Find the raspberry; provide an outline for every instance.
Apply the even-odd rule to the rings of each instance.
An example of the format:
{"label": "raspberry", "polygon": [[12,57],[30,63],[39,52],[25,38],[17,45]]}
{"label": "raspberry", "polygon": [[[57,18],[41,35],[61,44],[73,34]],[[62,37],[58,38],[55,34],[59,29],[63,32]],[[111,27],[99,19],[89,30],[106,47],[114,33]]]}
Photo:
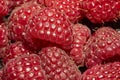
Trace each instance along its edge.
{"label": "raspberry", "polygon": [[75,24],[72,29],[73,31],[73,37],[74,37],[72,45],[71,44],[72,50],[70,52],[70,56],[72,57],[76,64],[80,66],[81,65],[82,67],[84,60],[83,48],[87,40],[91,34],[90,30],[87,26],[77,23],[79,24]]}
{"label": "raspberry", "polygon": [[81,71],[80,73],[76,65],[75,64],[65,52],[59,48],[55,47],[46,47],[48,48],[43,48],[39,53],[40,58],[42,62],[42,66],[43,68],[46,72],[48,80],[80,80],[81,76]]}
{"label": "raspberry", "polygon": [[44,4],[44,0],[7,0],[7,4],[10,11],[12,11],[14,8],[22,5],[30,2],[34,2],[32,3],[36,2],[42,5]]}
{"label": "raspberry", "polygon": [[6,26],[5,21],[4,23],[3,19],[0,19],[0,57],[1,59],[5,50],[5,48],[8,44],[9,41],[8,36],[9,36],[8,29]]}
{"label": "raspberry", "polygon": [[11,38],[11,39],[17,41],[15,40],[19,40],[24,41],[26,36],[26,28],[28,27],[26,27],[28,24],[29,19],[35,14],[35,12],[39,11],[41,8],[41,6],[39,4],[31,2],[24,4],[19,7],[15,8],[12,12],[9,18],[8,22],[8,26],[10,30]]}
{"label": "raspberry", "polygon": [[112,62],[110,61],[108,61],[109,59],[113,58],[114,59],[116,60],[113,60],[112,61],[113,62],[117,60],[115,58],[112,57],[115,57],[116,55],[120,56],[120,36],[118,32],[113,29],[109,27],[103,27],[101,28],[100,28],[92,35],[88,41],[85,46],[84,52],[86,56],[85,61],[85,63],[87,67],[91,67],[97,64],[106,63],[105,61],[107,60],[107,61],[108,62]]}
{"label": "raspberry", "polygon": [[85,71],[82,76],[81,80],[119,80],[120,78],[120,72],[119,74],[120,70],[120,62],[115,62],[113,63],[108,63],[104,65],[97,65],[93,67],[92,68]]}
{"label": "raspberry", "polygon": [[118,0],[83,0],[80,2],[83,10],[84,10],[85,14],[85,15],[91,22],[96,23],[102,23],[110,21],[117,21],[115,20],[119,17],[120,9],[120,1]]}
{"label": "raspberry", "polygon": [[10,39],[15,41],[19,41],[19,40],[24,42],[28,44],[28,45],[36,50],[39,50],[43,47],[49,46],[52,45],[54,45],[46,41],[31,37],[30,38],[30,34],[27,34],[28,26],[29,25],[28,22],[30,19],[31,18],[36,14],[37,14],[37,12],[44,8],[44,7],[40,5],[35,2],[29,2],[27,3],[26,3],[22,5],[21,6],[14,9],[9,18],[8,26],[10,31]]}
{"label": "raspberry", "polygon": [[29,54],[31,55],[25,54],[16,58],[12,59],[9,61],[8,62],[4,67],[3,69],[3,73],[2,80],[47,80],[45,74],[45,73],[41,66],[41,62],[39,56],[35,54]]}
{"label": "raspberry", "polygon": [[47,7],[41,10],[40,11],[39,13],[32,17],[29,21],[29,27],[27,32],[29,33],[27,34],[31,36],[31,38],[36,39],[47,41],[48,41],[55,44],[62,45],[70,45],[72,42],[72,36],[71,23],[69,23],[69,22],[66,18],[64,14],[61,13],[61,12],[54,8],[50,7]]}
{"label": "raspberry", "polygon": [[83,18],[82,14],[83,16],[80,5],[79,0],[45,0],[45,5],[49,7],[54,7],[58,9],[63,13],[65,13],[67,17],[70,21],[74,23],[77,22]]}
{"label": "raspberry", "polygon": [[32,0],[11,0],[13,1],[13,5],[16,6],[21,6],[19,5],[23,4],[27,2],[30,2]]}
{"label": "raspberry", "polygon": [[0,0],[0,18],[2,18],[2,17],[7,15],[8,13],[8,7],[6,1],[7,0]]}
{"label": "raspberry", "polygon": [[9,39],[8,38],[8,29],[5,24],[6,23],[1,22],[0,25],[0,48],[5,47],[8,43]]}
{"label": "raspberry", "polygon": [[22,55],[25,54],[31,54],[32,52],[29,47],[25,44],[21,42],[17,42],[13,43],[7,46],[4,54],[3,55],[3,62],[5,63],[9,61],[9,60]]}

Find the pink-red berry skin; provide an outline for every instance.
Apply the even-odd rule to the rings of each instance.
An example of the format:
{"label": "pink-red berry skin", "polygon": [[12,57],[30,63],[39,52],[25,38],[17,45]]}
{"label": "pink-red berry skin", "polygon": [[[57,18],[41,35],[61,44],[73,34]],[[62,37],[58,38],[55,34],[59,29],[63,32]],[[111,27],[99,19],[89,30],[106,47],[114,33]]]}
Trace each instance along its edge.
{"label": "pink-red berry skin", "polygon": [[[15,8],[10,15],[9,19],[8,20],[8,25],[10,32],[10,39],[15,41],[18,40],[24,41],[26,37],[26,28],[28,27],[26,27],[28,24],[29,19],[36,13],[37,13],[37,10],[38,12],[40,8],[41,10],[41,5],[40,5],[36,3],[31,1],[31,2],[26,3],[20,6]],[[28,35],[27,38],[29,38]]]}
{"label": "pink-red berry skin", "polygon": [[[86,66],[90,68],[91,67],[97,64],[100,64],[105,63],[105,60],[109,60],[109,58],[111,58],[117,55],[120,56],[120,36],[118,32],[113,29],[109,27],[101,27],[103,28],[99,28],[89,39],[86,44],[84,48],[85,60],[85,62]],[[116,60],[112,60],[112,63],[114,61]],[[111,60],[109,61],[106,62],[111,62]]]}
{"label": "pink-red berry skin", "polygon": [[82,7],[81,7],[85,13],[84,13],[87,18],[93,23],[102,23],[112,21],[116,21],[118,17],[119,19],[120,15],[120,1],[118,0],[81,0],[80,2]]}
{"label": "pink-red berry skin", "polygon": [[21,6],[23,4],[27,3],[31,1],[36,1],[34,0],[7,0],[7,5],[9,9],[9,13],[10,12],[16,8],[17,7]]}
{"label": "pink-red berry skin", "polygon": [[12,59],[5,65],[3,69],[3,73],[2,80],[47,80],[45,74],[45,73],[41,66],[41,62],[39,56],[35,54],[29,54],[31,55],[26,54],[21,56],[20,56],[16,58]]}
{"label": "pink-red berry skin", "polygon": [[27,31],[29,35],[33,38],[42,40],[52,42],[50,43],[54,43],[60,45],[70,45],[72,41],[72,35],[71,24],[67,19],[64,14],[63,14],[58,10],[55,8],[49,7],[47,7],[43,9],[37,14],[29,20],[29,26],[28,31]]}
{"label": "pink-red berry skin", "polygon": [[5,24],[6,23],[0,23],[0,48],[3,47],[5,47],[8,43],[9,39],[8,38],[8,29]]}
{"label": "pink-red berry skin", "polygon": [[8,7],[6,1],[7,0],[0,0],[0,18],[2,18],[2,17],[7,15],[8,13]]}
{"label": "pink-red berry skin", "polygon": [[4,21],[1,20],[0,23],[0,57],[1,59],[5,50],[5,47],[8,45],[9,41],[8,36],[9,32],[8,34],[8,29],[5,24]]}
{"label": "pink-red berry skin", "polygon": [[27,46],[28,45],[22,42],[18,41],[18,42],[13,43],[7,46],[6,47],[5,52],[3,54],[3,58],[2,56],[4,64],[6,64],[9,60],[22,55],[27,54],[31,54],[32,52],[32,50]]}
{"label": "pink-red berry skin", "polygon": [[30,2],[30,1],[35,2],[36,2],[43,5],[44,4],[44,0],[7,0],[7,4],[9,8],[10,9],[14,9],[14,8],[22,5],[23,4]]}
{"label": "pink-red berry skin", "polygon": [[[15,8],[12,12],[8,20],[8,24],[9,30],[10,33],[9,38],[14,41],[22,41],[28,44],[28,45],[36,50],[40,50],[42,47],[46,47],[47,46],[52,45],[52,44],[46,41],[41,40],[36,38],[31,37],[29,33],[26,31],[28,31],[29,23],[28,23],[30,19],[31,18],[38,12],[43,8],[43,6],[33,1],[29,2],[28,2],[24,4],[23,4],[20,6]],[[31,29],[30,27],[29,29]]]}
{"label": "pink-red berry skin", "polygon": [[63,13],[65,13],[68,19],[73,23],[75,23],[79,21],[83,18],[83,16],[80,5],[80,1],[78,0],[45,0],[45,5],[49,7],[54,7],[58,9]]}
{"label": "pink-red berry skin", "polygon": [[13,1],[13,5],[14,7],[19,6],[22,4],[32,1],[30,0],[11,0]]}
{"label": "pink-red berry skin", "polygon": [[72,56],[70,57],[74,59],[72,60],[74,60],[76,64],[80,66],[81,64],[81,67],[84,63],[84,59],[83,48],[84,46],[91,34],[90,29],[85,25],[83,25],[78,23],[74,25],[73,25],[72,29],[73,35],[73,41],[71,45],[71,50],[69,55]]}
{"label": "pink-red berry skin", "polygon": [[46,71],[47,76],[48,80],[80,80],[81,76],[81,72],[80,72],[75,64],[65,52],[59,48],[55,47],[49,47],[42,49],[39,53],[40,58],[43,63],[42,64],[43,69]]}
{"label": "pink-red berry skin", "polygon": [[89,37],[90,37],[91,33],[90,29],[85,25],[77,23],[78,24],[73,25],[72,29],[73,31],[74,41],[72,45],[72,47],[81,47],[81,45],[84,45]]}
{"label": "pink-red berry skin", "polygon": [[120,62],[115,62],[113,63],[108,63],[104,65],[98,65],[94,66],[91,68],[85,71],[82,76],[81,80],[120,80]]}

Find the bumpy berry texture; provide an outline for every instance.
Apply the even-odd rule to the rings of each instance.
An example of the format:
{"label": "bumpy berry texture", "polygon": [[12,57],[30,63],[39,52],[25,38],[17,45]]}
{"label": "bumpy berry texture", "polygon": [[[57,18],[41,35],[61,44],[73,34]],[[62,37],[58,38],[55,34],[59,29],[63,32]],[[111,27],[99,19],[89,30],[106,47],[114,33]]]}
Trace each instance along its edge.
{"label": "bumpy berry texture", "polygon": [[[85,46],[84,51],[85,55],[86,55],[85,59],[85,63],[87,67],[91,67],[97,64],[105,63],[106,59],[108,61],[106,62],[110,62],[113,61],[111,62],[118,60],[114,58],[116,57],[114,56],[120,56],[120,34],[116,31],[113,29],[109,27],[104,27],[100,28],[90,37]],[[111,60],[112,58],[116,60]],[[120,59],[119,60],[120,62]]]}
{"label": "bumpy berry texture", "polygon": [[55,47],[48,47],[43,49],[39,52],[39,55],[42,62],[42,66],[43,68],[46,72],[48,80],[80,80],[81,76],[81,72],[80,72],[75,64],[65,52],[59,48]]}
{"label": "bumpy berry texture", "polygon": [[7,15],[8,13],[8,7],[6,1],[7,0],[0,0],[0,18]]}
{"label": "bumpy berry texture", "polygon": [[0,48],[6,46],[7,45],[9,40],[8,37],[8,29],[5,24],[6,23],[0,23]]}
{"label": "bumpy berry texture", "polygon": [[117,18],[120,17],[120,1],[118,0],[81,0],[81,3],[80,1],[83,10],[85,13],[85,15],[91,22],[96,23],[102,23],[110,21],[116,21]]}
{"label": "bumpy berry texture", "polygon": [[85,71],[82,76],[81,80],[119,80],[120,78],[120,62],[113,62],[115,63],[110,63],[103,65],[97,65],[93,67],[92,68]]}
{"label": "bumpy berry texture", "polygon": [[12,0],[13,2],[13,6],[18,6],[27,2],[32,1],[30,0]]}
{"label": "bumpy berry texture", "polygon": [[46,41],[50,41],[49,42],[61,45],[70,45],[72,41],[72,36],[71,23],[69,23],[69,22],[65,16],[65,15],[60,12],[58,12],[60,11],[56,9],[51,7],[47,7],[41,10],[40,11],[39,13],[32,17],[29,21],[29,27],[27,33],[28,31],[28,33],[31,37],[32,38]]}
{"label": "bumpy berry texture", "polygon": [[74,23],[82,19],[83,17],[82,12],[80,6],[79,0],[45,0],[45,5],[49,7],[54,7],[58,9],[63,13],[65,13],[67,17],[70,21]]}
{"label": "bumpy berry texture", "polygon": [[31,2],[28,2],[30,3],[27,3],[15,8],[12,12],[9,18],[8,22],[8,26],[10,31],[11,37],[11,39],[16,41],[17,40],[23,40],[21,41],[25,40],[26,36],[26,28],[28,27],[26,27],[28,24],[29,19],[36,13],[37,13],[37,10],[38,12],[41,8],[42,7],[38,4],[34,2],[35,3]]}
{"label": "bumpy berry texture", "polygon": [[9,60],[22,55],[27,54],[31,54],[32,52],[32,50],[27,46],[28,45],[22,42],[16,42],[14,43],[13,43],[7,46],[4,54],[3,55],[3,60],[4,64],[9,61]]}
{"label": "bumpy berry texture", "polygon": [[16,7],[18,7],[22,5],[23,4],[25,4],[32,1],[34,4],[34,2],[38,3],[42,5],[44,4],[44,0],[7,0],[6,2],[9,9],[9,11],[11,11]]}
{"label": "bumpy berry texture", "polygon": [[27,33],[26,29],[27,31],[28,25],[27,27],[28,23],[28,22],[30,19],[32,17],[39,11],[44,7],[42,6],[41,5],[36,3],[37,2],[29,2],[27,3],[26,3],[20,6],[15,8],[12,12],[10,16],[8,22],[9,20],[8,25],[10,33],[10,39],[15,41],[19,41],[19,40],[24,42],[27,43],[28,43],[28,45],[32,47],[36,50],[39,50],[43,47],[49,46],[52,45],[52,44],[46,41],[41,40],[34,38],[30,37],[30,35],[25,33]]}
{"label": "bumpy berry texture", "polygon": [[7,0],[7,3],[8,7],[11,11],[16,7],[17,7],[23,4],[31,1],[32,0]]}
{"label": "bumpy berry texture", "polygon": [[37,2],[38,3],[42,5],[45,5],[45,0],[36,0]]}
{"label": "bumpy berry texture", "polygon": [[3,73],[2,80],[47,80],[45,74],[45,73],[41,66],[41,62],[39,56],[35,54],[31,54],[29,55],[25,54],[25,55],[20,56],[16,58],[12,59],[5,65],[3,69]]}
{"label": "bumpy berry texture", "polygon": [[72,50],[70,51],[70,55],[73,59],[77,65],[83,65],[84,59],[83,48],[85,44],[86,43],[88,38],[89,38],[91,34],[90,30],[87,26],[77,23],[79,24],[75,24],[72,28],[73,32],[72,30],[73,34],[73,43],[71,45]]}

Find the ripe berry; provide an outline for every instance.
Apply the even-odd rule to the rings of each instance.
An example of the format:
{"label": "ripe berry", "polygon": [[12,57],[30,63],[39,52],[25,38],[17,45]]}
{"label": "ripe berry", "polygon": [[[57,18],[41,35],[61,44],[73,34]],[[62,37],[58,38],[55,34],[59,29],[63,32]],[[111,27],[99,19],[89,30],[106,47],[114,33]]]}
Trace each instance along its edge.
{"label": "ripe berry", "polygon": [[103,65],[98,65],[94,66],[90,69],[86,70],[83,74],[81,80],[119,80],[120,78],[120,72],[119,74],[120,70],[120,62],[113,62],[115,63],[110,63]]}
{"label": "ripe berry", "polygon": [[48,80],[80,80],[81,76],[81,74],[76,65],[75,64],[65,52],[59,48],[55,47],[46,47],[48,48],[43,48],[39,53],[40,58],[42,62],[42,66],[43,68],[46,72]]}
{"label": "ripe berry", "polygon": [[38,3],[42,5],[44,4],[44,0],[7,0],[6,2],[8,6],[10,12],[11,11],[15,9],[15,8],[27,3],[31,2],[35,3],[34,2]]}
{"label": "ripe berry", "polygon": [[2,17],[7,15],[8,13],[8,7],[6,1],[7,0],[0,0],[0,18],[2,18]]}
{"label": "ripe berry", "polygon": [[71,47],[70,56],[72,57],[76,64],[80,66],[81,65],[82,67],[84,60],[83,48],[87,40],[90,36],[91,34],[90,30],[87,26],[77,23],[79,24],[75,24],[72,28],[73,32],[72,30],[73,34],[73,44],[72,42]]}
{"label": "ripe berry", "polygon": [[11,38],[11,39],[17,41],[15,40],[19,40],[24,41],[26,37],[26,28],[28,27],[26,27],[28,24],[29,19],[33,16],[34,16],[35,12],[36,14],[38,10],[39,11],[41,8],[41,6],[39,4],[31,2],[30,2],[28,3],[27,3],[15,8],[12,12],[8,20],[8,26],[10,30]]}
{"label": "ripe berry", "polygon": [[83,17],[83,16],[80,5],[80,1],[78,0],[45,0],[45,5],[49,7],[54,7],[58,9],[63,13],[65,13],[67,17],[70,21],[74,23],[82,19]]}
{"label": "ripe berry", "polygon": [[3,47],[5,47],[8,43],[8,29],[5,24],[6,23],[0,23],[0,48]]}
{"label": "ripe berry", "polygon": [[110,21],[116,21],[119,16],[120,18],[120,13],[119,15],[120,11],[120,1],[118,0],[81,0],[81,3],[80,1],[83,10],[85,13],[85,15],[91,22],[96,23],[102,23]]}
{"label": "ripe berry", "polygon": [[16,58],[12,59],[9,61],[8,62],[4,67],[3,69],[3,73],[2,80],[47,80],[45,74],[45,73],[41,66],[41,62],[39,56],[35,54],[29,54],[31,55],[25,54]]}
{"label": "ripe berry", "polygon": [[12,0],[13,2],[13,6],[20,6],[20,5],[28,2],[32,0]]}
{"label": "ripe berry", "polygon": [[25,54],[31,54],[32,53],[32,49],[31,51],[30,49],[25,43],[21,42],[18,41],[18,42],[13,43],[7,46],[4,54],[3,55],[3,62],[5,63],[9,61],[9,60],[22,55]]}
{"label": "ripe berry", "polygon": [[[112,60],[112,62],[116,61],[116,59],[112,57],[119,56],[120,56],[120,36],[118,32],[113,29],[109,27],[101,27],[103,28],[99,28],[89,39],[86,44],[84,48],[84,54],[86,55],[85,58],[85,63],[87,67],[91,67],[97,64],[106,63],[106,61],[107,59],[107,62],[111,62],[111,60],[109,61],[108,60],[112,58],[115,60]],[[120,62],[120,59],[119,60]]]}
{"label": "ripe berry", "polygon": [[64,45],[68,45],[72,43],[72,35],[71,24],[67,19],[64,14],[63,15],[60,11],[55,8],[49,7],[47,7],[41,10],[40,11],[39,13],[32,17],[29,21],[29,26],[28,31],[27,31],[29,36],[31,36],[31,38],[36,39],[47,41],[48,41],[55,44]]}

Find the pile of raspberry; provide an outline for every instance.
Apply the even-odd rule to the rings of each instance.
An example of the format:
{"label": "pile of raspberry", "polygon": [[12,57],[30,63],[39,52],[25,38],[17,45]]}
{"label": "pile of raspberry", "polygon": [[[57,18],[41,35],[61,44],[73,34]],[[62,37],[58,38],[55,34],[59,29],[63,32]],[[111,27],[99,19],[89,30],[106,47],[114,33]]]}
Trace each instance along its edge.
{"label": "pile of raspberry", "polygon": [[0,80],[120,80],[120,0],[0,0]]}

